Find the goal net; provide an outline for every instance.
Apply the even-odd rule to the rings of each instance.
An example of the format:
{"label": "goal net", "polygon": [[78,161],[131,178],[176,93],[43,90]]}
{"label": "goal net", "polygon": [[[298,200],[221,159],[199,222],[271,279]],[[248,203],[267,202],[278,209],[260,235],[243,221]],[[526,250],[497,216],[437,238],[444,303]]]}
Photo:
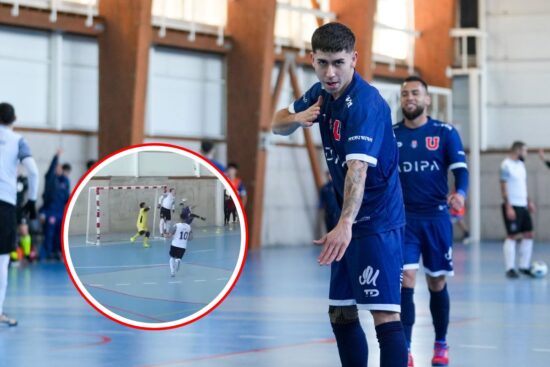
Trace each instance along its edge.
{"label": "goal net", "polygon": [[139,203],[144,202],[150,209],[148,216],[148,228],[151,238],[159,237],[159,211],[157,207],[159,198],[167,185],[145,185],[141,186],[102,186],[90,187],[88,193],[86,243],[98,245],[108,243],[129,241],[130,237],[136,233],[137,229],[136,224],[139,211]]}

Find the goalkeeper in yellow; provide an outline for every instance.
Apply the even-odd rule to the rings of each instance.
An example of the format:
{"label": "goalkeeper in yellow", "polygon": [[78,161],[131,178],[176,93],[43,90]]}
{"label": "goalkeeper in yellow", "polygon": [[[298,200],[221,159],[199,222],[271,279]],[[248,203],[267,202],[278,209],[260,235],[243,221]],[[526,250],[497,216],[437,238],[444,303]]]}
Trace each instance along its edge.
{"label": "goalkeeper in yellow", "polygon": [[131,242],[135,242],[138,237],[144,235],[143,246],[147,248],[150,247],[149,243],[149,239],[150,233],[148,230],[148,224],[147,226],[148,218],[148,212],[150,209],[145,202],[141,202],[138,207],[140,207],[136,225],[137,225],[137,232],[134,236],[130,238]]}

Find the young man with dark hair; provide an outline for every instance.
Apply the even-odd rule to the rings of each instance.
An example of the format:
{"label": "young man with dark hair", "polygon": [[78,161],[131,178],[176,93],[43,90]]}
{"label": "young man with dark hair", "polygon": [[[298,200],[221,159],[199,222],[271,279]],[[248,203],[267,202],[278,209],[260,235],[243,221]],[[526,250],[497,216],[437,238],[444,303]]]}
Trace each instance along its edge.
{"label": "young man with dark hair", "polygon": [[[403,255],[404,259],[404,272],[401,297],[401,319],[403,323],[408,346],[410,351],[412,330],[415,319],[415,307],[413,299],[416,277],[421,255],[430,295],[430,306],[435,332],[434,354],[432,360],[432,366],[446,366],[448,362],[448,349],[446,337],[449,322],[450,302],[446,284],[446,276],[453,276],[452,255],[452,224],[448,208],[459,210],[463,208],[468,186],[468,173],[464,150],[458,132],[451,125],[435,120],[428,116],[427,111],[431,101],[425,81],[418,77],[414,76],[406,79],[401,87],[401,108],[405,119],[394,126],[394,132],[398,142],[400,177],[405,204],[406,224]],[[448,171],[453,173],[455,180],[455,190],[449,195],[448,180]],[[409,367],[413,367],[412,355],[409,351]]]}
{"label": "young man with dark hair", "polygon": [[503,217],[506,229],[507,235],[503,245],[503,250],[507,277],[512,279],[520,277],[516,267],[516,242],[520,239],[519,250],[519,260],[518,262],[519,272],[531,276],[530,267],[533,245],[534,234],[531,213],[534,213],[536,209],[534,203],[529,199],[527,187],[527,173],[524,161],[527,156],[527,147],[525,143],[520,141],[516,141],[511,145],[510,154],[501,164],[500,169],[500,180],[501,192],[503,201],[502,208]]}
{"label": "young man with dark hair", "polygon": [[17,321],[4,314],[3,306],[8,284],[8,276],[9,254],[15,249],[16,235],[16,227],[17,167],[20,162],[27,171],[29,190],[27,203],[23,207],[24,213],[28,213],[32,220],[36,217],[35,203],[37,198],[39,177],[37,168],[29,147],[24,138],[13,131],[13,124],[16,120],[15,110],[12,105],[5,103],[0,103],[0,220],[0,324],[6,324],[10,326],[17,326]]}
{"label": "young man with dark hair", "polygon": [[143,245],[146,248],[150,247],[149,242],[150,233],[148,230],[148,213],[150,209],[144,201],[139,204],[139,211],[136,225],[137,227],[137,233],[129,239],[133,243],[140,236],[144,236]]}
{"label": "young man with dark hair", "polygon": [[336,339],[341,362],[344,367],[367,366],[368,350],[365,336],[358,317],[358,308],[369,310],[373,316],[380,349],[380,366],[385,367],[403,367],[407,365],[407,348],[400,316],[400,281],[402,273],[402,239],[405,222],[402,193],[398,173],[398,150],[392,127],[390,108],[377,90],[355,73],[357,58],[354,33],[341,23],[329,23],[317,28],[312,37],[312,64],[320,82],[315,84],[299,99],[293,102],[288,108],[276,111],[271,128],[275,134],[288,135],[301,127],[306,128],[319,123],[327,165],[332,177],[341,214],[335,227],[319,240],[313,242],[324,246],[317,261],[322,265],[331,265],[331,276],[329,296],[329,317]]}

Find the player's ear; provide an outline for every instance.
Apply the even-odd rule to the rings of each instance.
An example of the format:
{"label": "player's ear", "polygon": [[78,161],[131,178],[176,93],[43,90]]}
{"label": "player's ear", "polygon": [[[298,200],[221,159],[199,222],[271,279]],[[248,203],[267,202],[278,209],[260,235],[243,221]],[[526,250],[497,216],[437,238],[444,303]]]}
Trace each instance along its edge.
{"label": "player's ear", "polygon": [[354,50],[352,53],[352,67],[355,68],[357,63],[358,57],[358,52]]}
{"label": "player's ear", "polygon": [[426,102],[426,106],[430,106],[432,101],[430,94],[427,93],[426,95],[426,99],[425,100]]}

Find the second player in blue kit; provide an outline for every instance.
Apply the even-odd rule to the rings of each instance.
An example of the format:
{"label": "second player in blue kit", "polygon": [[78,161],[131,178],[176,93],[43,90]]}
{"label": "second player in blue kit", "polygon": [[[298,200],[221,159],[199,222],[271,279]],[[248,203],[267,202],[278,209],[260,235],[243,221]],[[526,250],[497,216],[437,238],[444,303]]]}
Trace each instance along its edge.
{"label": "second player in blue kit", "polygon": [[[434,355],[432,361],[432,366],[446,366],[448,362],[448,349],[446,337],[449,320],[450,305],[445,276],[453,276],[452,251],[452,225],[449,214],[449,207],[459,210],[463,207],[468,185],[468,173],[464,150],[460,137],[456,129],[450,125],[430,118],[427,114],[427,109],[430,104],[427,84],[419,77],[408,77],[401,87],[401,106],[405,119],[393,127],[399,149],[399,167],[407,221],[403,251],[404,263],[401,316],[410,351],[412,329],[415,319],[415,307],[413,299],[416,276],[421,255],[430,294],[430,306],[435,332]],[[448,180],[448,171],[453,173],[455,180],[455,192],[449,195]],[[413,366],[412,356],[409,352],[409,367]]]}
{"label": "second player in blue kit", "polygon": [[366,82],[354,70],[357,59],[354,34],[345,26],[338,23],[329,23],[317,29],[312,36],[312,63],[320,82],[315,84],[299,99],[275,114],[272,128],[276,134],[288,135],[300,127],[309,127],[317,121],[321,132],[326,162],[332,178],[337,200],[341,208],[341,214],[335,227],[316,243],[324,245],[318,260],[320,264],[332,264],[329,297],[329,317],[337,343],[341,362],[344,367],[367,366],[368,350],[366,339],[358,318],[358,308],[369,310],[373,316],[380,349],[380,365],[384,367],[405,367],[407,362],[407,351],[405,337],[400,319],[400,281],[402,273],[402,239],[405,220],[402,194],[398,172],[398,150],[392,128],[390,108],[377,90]]}

